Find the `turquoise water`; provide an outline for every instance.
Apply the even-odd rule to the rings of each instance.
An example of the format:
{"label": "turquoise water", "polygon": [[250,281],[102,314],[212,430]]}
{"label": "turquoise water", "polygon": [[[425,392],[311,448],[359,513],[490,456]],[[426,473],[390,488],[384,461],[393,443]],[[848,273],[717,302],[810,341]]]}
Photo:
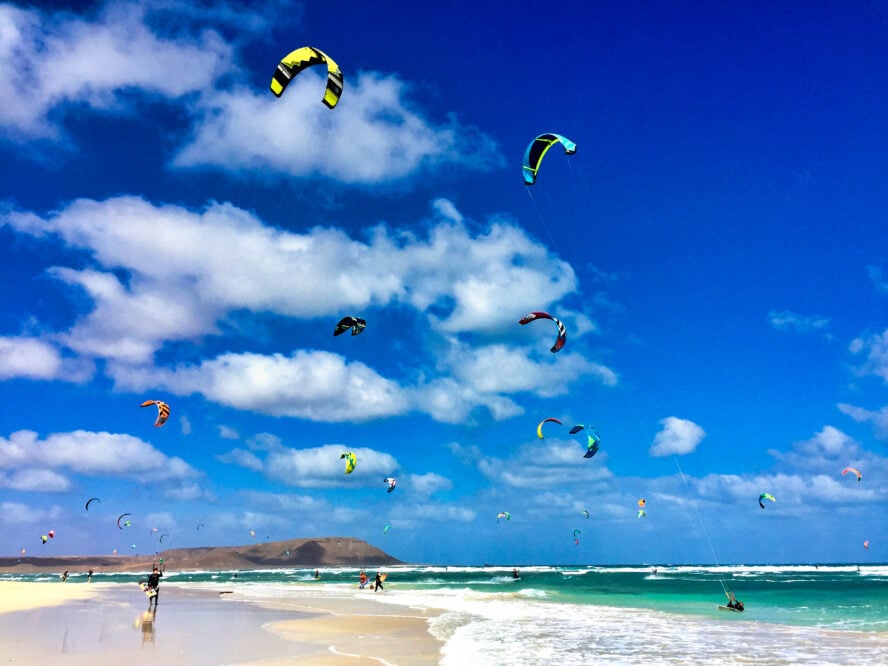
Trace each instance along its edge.
{"label": "turquoise water", "polygon": [[[888,632],[888,565],[866,566],[842,565],[741,565],[733,566],[669,566],[653,567],[625,566],[602,567],[550,566],[517,567],[519,578],[514,580],[511,567],[400,566],[388,568],[387,589],[441,594],[452,591],[519,595],[555,603],[646,609],[679,614],[707,616],[725,620],[733,617],[764,622],[835,629]],[[326,567],[319,570],[320,579],[314,579],[314,569],[299,568],[230,572],[166,572],[165,583],[224,583],[230,586],[287,583],[356,586],[358,567]],[[725,603],[725,589],[733,591],[746,607],[744,614],[728,614],[716,607]],[[95,582],[133,582],[147,574],[95,574]],[[44,574],[6,575],[5,579],[32,580],[56,580],[58,576]],[[68,582],[85,582],[85,575],[75,571]],[[367,571],[372,581],[375,570]]]}

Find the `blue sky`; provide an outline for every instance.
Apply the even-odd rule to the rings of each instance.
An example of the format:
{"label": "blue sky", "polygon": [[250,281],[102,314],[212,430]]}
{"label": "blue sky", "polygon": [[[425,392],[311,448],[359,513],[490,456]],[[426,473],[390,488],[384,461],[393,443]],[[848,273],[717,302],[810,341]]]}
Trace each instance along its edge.
{"label": "blue sky", "polygon": [[[712,5],[689,3],[439,3],[434,10],[412,3],[168,2],[146,3],[0,4],[0,509],[0,555],[151,553],[162,545],[186,547],[329,535],[358,536],[406,561],[450,563],[885,562],[888,532],[880,511],[888,494],[888,186],[887,9],[875,3],[851,9],[836,3]],[[325,50],[344,70],[345,89],[334,111],[322,105],[324,78],[320,66],[301,73],[278,100],[267,88],[279,58],[305,44]],[[524,186],[520,168],[527,143],[542,132],[559,132],[578,144],[576,155],[550,150],[534,187]],[[517,324],[530,311],[550,311],[568,327],[566,348],[552,355],[553,323]],[[576,422],[598,427],[601,453],[585,460],[583,436],[566,432]],[[168,424],[156,429],[143,399],[162,399],[172,407]],[[345,314],[368,320],[359,337],[331,335]],[[344,475],[343,451],[357,453],[357,470]],[[763,512],[756,501],[762,491],[777,497]],[[131,512],[132,527],[119,531],[115,518]],[[849,465],[863,472],[861,483],[840,472]],[[52,528],[57,536],[43,547],[38,538]],[[647,517],[635,517],[643,496]]]}

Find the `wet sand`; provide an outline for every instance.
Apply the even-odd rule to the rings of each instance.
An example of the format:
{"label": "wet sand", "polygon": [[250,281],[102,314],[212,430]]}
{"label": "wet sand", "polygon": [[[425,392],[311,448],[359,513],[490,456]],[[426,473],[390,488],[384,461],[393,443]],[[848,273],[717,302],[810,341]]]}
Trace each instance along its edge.
{"label": "wet sand", "polygon": [[36,583],[0,582],[0,645],[4,663],[54,665],[89,664],[97,666],[155,664],[219,665],[224,664],[331,666],[365,666],[385,664],[439,664],[441,643],[429,634],[426,613],[402,609],[367,600],[302,596],[298,585],[293,586],[293,594],[273,600],[251,600],[234,587],[231,594],[187,585],[162,585],[157,613],[147,613],[147,598],[134,584]]}

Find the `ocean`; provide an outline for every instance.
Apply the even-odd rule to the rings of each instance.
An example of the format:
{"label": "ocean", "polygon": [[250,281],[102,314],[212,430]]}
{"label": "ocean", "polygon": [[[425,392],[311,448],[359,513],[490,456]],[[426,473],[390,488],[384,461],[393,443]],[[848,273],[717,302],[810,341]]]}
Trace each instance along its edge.
{"label": "ocean", "polygon": [[[729,566],[628,566],[576,567],[520,566],[514,579],[512,567],[414,566],[386,567],[385,594],[357,589],[357,567],[323,567],[314,578],[315,569],[302,568],[228,572],[167,572],[163,582],[216,590],[237,590],[239,597],[251,600],[285,599],[293,584],[300,586],[300,595],[371,598],[381,603],[442,611],[429,624],[433,634],[444,641],[442,664],[454,666],[469,664],[575,665],[600,664],[888,664],[888,565],[798,565],[776,566],[735,565]],[[743,614],[719,610],[726,600],[725,590],[731,590],[746,605]],[[132,574],[95,574],[95,582],[129,582],[140,578]],[[4,574],[2,580],[56,580],[58,576]],[[69,576],[69,583],[86,581],[79,571]],[[377,569],[367,568],[371,582]]]}

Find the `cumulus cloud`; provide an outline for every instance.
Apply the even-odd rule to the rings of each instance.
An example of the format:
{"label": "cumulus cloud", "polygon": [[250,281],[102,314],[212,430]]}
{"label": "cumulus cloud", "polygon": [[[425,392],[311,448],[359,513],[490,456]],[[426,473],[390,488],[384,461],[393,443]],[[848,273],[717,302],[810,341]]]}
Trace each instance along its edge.
{"label": "cumulus cloud", "polygon": [[69,381],[82,381],[88,379],[93,371],[92,363],[86,360],[63,357],[56,345],[40,339],[27,337],[0,337],[0,380],[22,377],[32,379],[63,379]]}
{"label": "cumulus cloud", "polygon": [[67,490],[67,482],[58,470],[66,470],[80,475],[128,478],[142,480],[149,473],[153,482],[174,484],[191,480],[201,475],[179,457],[169,457],[142,440],[129,435],[79,430],[65,433],[54,433],[41,440],[35,431],[22,430],[13,433],[7,438],[0,438],[0,469],[13,470],[13,476],[7,478],[7,483],[16,482],[19,486],[30,485],[32,490],[42,490],[32,482],[42,478],[48,484],[44,491]]}
{"label": "cumulus cloud", "polygon": [[[381,479],[397,471],[399,463],[389,454],[364,447],[330,444],[311,448],[297,449],[278,444],[268,446],[257,454],[247,455],[241,449],[218,458],[222,461],[240,465],[261,473],[270,479],[289,486],[305,488],[327,488],[358,485],[369,486],[379,485]],[[358,460],[355,470],[349,475],[345,475],[345,462],[340,456],[345,452],[353,452]]]}
{"label": "cumulus cloud", "polygon": [[693,452],[705,436],[705,431],[698,425],[692,421],[671,416],[660,421],[663,428],[656,436],[649,452],[653,457],[660,457],[670,455],[682,455]]}
{"label": "cumulus cloud", "polygon": [[321,104],[326,76],[309,68],[295,77],[281,98],[242,87],[203,96],[192,107],[196,119],[191,138],[174,159],[174,166],[251,170],[261,174],[271,171],[296,176],[318,176],[352,184],[378,184],[401,179],[440,164],[459,164],[459,169],[487,169],[502,163],[495,142],[480,131],[460,124],[452,117],[444,124],[428,120],[409,101],[409,86],[395,77],[361,71],[348,79],[340,102],[332,112]]}
{"label": "cumulus cloud", "polygon": [[876,437],[880,440],[888,440],[888,406],[883,407],[879,410],[868,410],[864,408],[845,403],[839,403],[837,406],[840,411],[859,423],[868,422],[872,423]]}
{"label": "cumulus cloud", "polygon": [[125,111],[131,104],[128,93],[135,91],[167,98],[177,98],[212,86],[218,77],[233,70],[232,47],[217,31],[204,28],[174,38],[160,36],[148,26],[146,6],[133,2],[107,3],[96,17],[82,18],[66,12],[50,12],[0,5],[0,98],[17,102],[0,106],[0,131],[9,140],[62,139],[59,109],[84,109]]}
{"label": "cumulus cloud", "polygon": [[413,493],[424,496],[428,496],[442,490],[450,490],[453,485],[452,481],[446,477],[432,472],[422,474],[415,474],[407,475],[403,480]]}
{"label": "cumulus cloud", "polygon": [[872,375],[881,378],[883,382],[888,383],[888,328],[881,333],[854,339],[849,347],[849,351],[856,356],[865,356],[864,362],[856,369],[860,376]]}

